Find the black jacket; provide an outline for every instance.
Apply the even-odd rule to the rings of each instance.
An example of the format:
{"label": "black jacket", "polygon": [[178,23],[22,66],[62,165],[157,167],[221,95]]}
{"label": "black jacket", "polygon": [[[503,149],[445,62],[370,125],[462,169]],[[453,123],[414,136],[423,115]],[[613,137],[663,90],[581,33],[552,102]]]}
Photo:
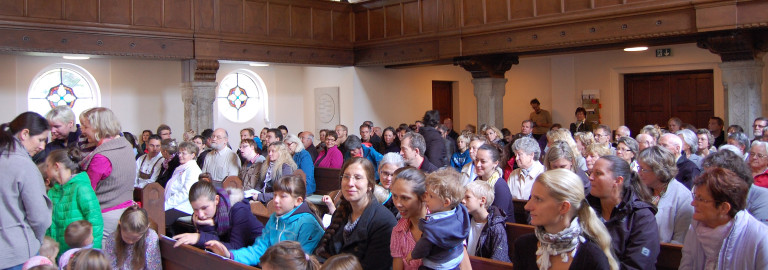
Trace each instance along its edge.
{"label": "black jacket", "polygon": [[592,130],[592,126],[589,122],[585,121],[583,124],[579,125],[577,124],[579,123],[571,123],[569,129],[572,135],[578,132],[591,132]]}
{"label": "black jacket", "polygon": [[343,234],[344,228],[348,221],[344,220],[336,232],[325,244],[324,249],[331,255],[346,253],[356,256],[360,261],[363,269],[391,269],[393,260],[390,249],[390,242],[392,231],[397,222],[390,212],[384,206],[373,199],[360,217],[357,225],[345,242]]}
{"label": "black jacket", "polygon": [[439,169],[440,168],[429,161],[425,156],[423,161],[419,168],[420,170],[426,174],[426,173],[430,173],[435,171]]}
{"label": "black jacket", "polygon": [[433,127],[428,127],[426,126],[419,129],[419,133],[424,137],[426,144],[426,150],[424,156],[434,165],[439,168],[445,166],[444,162],[448,160],[446,151],[444,141],[439,131]]}
{"label": "black jacket", "polygon": [[701,169],[698,168],[695,163],[691,161],[683,154],[677,161],[676,164],[678,169],[678,173],[674,178],[684,185],[689,189],[691,189],[693,180],[701,173]]}
{"label": "black jacket", "polygon": [[[596,270],[611,269],[607,258],[598,244],[585,235],[583,235],[588,241],[580,244],[571,264],[568,269],[581,269]],[[513,269],[518,270],[539,270],[536,262],[537,258],[536,251],[537,251],[539,242],[535,234],[527,234],[516,239],[513,258]]]}
{"label": "black jacket", "polygon": [[172,177],[173,173],[178,166],[180,166],[180,163],[178,155],[174,157],[168,162],[168,168],[162,168],[161,166],[161,170],[156,181],[158,183],[164,188],[165,188],[166,184],[171,177]]}
{"label": "black jacket", "polygon": [[[626,189],[624,193],[621,203],[614,208],[609,219],[604,223],[612,239],[612,249],[618,260],[621,269],[655,269],[656,260],[660,251],[659,233],[655,217],[656,209],[651,205],[638,199],[631,190]],[[589,194],[587,200],[598,216],[602,217],[602,208],[599,199]]]}
{"label": "black jacket", "polygon": [[505,262],[510,262],[506,230],[506,216],[503,211],[494,206],[490,206],[486,224],[483,228],[479,237],[477,247],[474,253],[477,256]]}

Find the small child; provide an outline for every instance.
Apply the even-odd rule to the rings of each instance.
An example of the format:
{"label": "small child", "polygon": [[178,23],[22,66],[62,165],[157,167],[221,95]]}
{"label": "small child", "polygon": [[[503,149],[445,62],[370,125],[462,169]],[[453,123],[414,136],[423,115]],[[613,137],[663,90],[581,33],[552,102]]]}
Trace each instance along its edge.
{"label": "small child", "polygon": [[320,270],[363,270],[361,264],[359,260],[356,256],[348,253],[342,253],[330,257],[324,262]]}
{"label": "small child", "polygon": [[[150,222],[145,209],[135,206],[127,207],[121,216],[116,231],[107,237],[107,241],[103,252],[109,257],[112,268],[116,270],[123,269],[145,269],[149,270],[162,269],[158,236],[156,232],[149,227]],[[70,264],[73,263],[77,255],[72,258]],[[77,253],[85,251],[82,250]]]}
{"label": "small child", "polygon": [[270,246],[286,240],[298,241],[306,253],[311,253],[316,247],[325,232],[319,219],[312,209],[313,205],[304,201],[306,192],[304,180],[300,176],[290,175],[278,179],[273,185],[275,213],[271,215],[260,236],[255,240],[254,245],[230,251],[220,242],[213,240],[207,242],[205,246],[219,255],[230,258],[241,263],[254,266],[260,264],[260,258]]}
{"label": "small child", "polygon": [[[82,249],[74,253],[70,263],[66,269],[71,270],[104,270],[119,269],[117,268],[112,268],[108,256],[101,251],[96,249]],[[140,268],[132,268],[135,269],[142,269]],[[114,262],[111,264],[114,265]]]}
{"label": "small child", "polygon": [[425,218],[420,220],[419,227],[422,231],[422,236],[416,243],[414,248],[405,260],[422,259],[423,268],[431,269],[457,269],[463,258],[463,242],[467,237],[469,229],[469,218],[466,207],[460,203],[464,195],[464,189],[460,181],[460,173],[450,168],[444,168],[427,175],[425,183],[426,189],[424,200],[430,213]]}
{"label": "small child", "polygon": [[66,229],[64,238],[66,243],[70,249],[64,252],[59,259],[59,263],[60,269],[64,269],[75,252],[85,248],[92,248],[94,239],[92,232],[92,224],[86,220],[79,220],[81,221],[76,221],[69,224]]}
{"label": "small child", "polygon": [[469,255],[477,256],[506,262],[510,262],[506,232],[505,228],[506,218],[506,214],[497,207],[492,205],[495,197],[493,187],[489,185],[487,181],[473,181],[467,185],[465,195],[462,201],[471,216],[469,235],[467,239],[467,250]]}
{"label": "small child", "polygon": [[260,258],[262,270],[283,269],[312,270],[316,270],[320,268],[319,262],[313,257],[305,253],[300,243],[295,241],[282,241],[268,248],[264,254]]}
{"label": "small child", "polygon": [[53,239],[51,237],[45,236],[42,245],[39,250],[39,256],[34,256],[29,259],[23,264],[22,269],[26,270],[36,266],[43,265],[54,265],[55,259],[59,252],[59,244]]}
{"label": "small child", "polygon": [[47,173],[54,185],[47,193],[53,204],[51,225],[46,233],[58,242],[61,248],[61,253],[70,249],[65,239],[65,231],[69,224],[75,221],[86,220],[92,225],[94,248],[101,248],[103,231],[103,217],[98,199],[91,185],[90,178],[86,172],[81,172],[79,165],[81,154],[79,149],[75,148],[54,150],[46,157]]}

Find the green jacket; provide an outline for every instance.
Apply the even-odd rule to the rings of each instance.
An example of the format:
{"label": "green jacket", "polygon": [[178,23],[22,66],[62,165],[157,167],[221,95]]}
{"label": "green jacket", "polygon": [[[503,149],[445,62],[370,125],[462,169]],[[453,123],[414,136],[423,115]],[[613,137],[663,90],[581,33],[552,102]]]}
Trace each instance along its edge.
{"label": "green jacket", "polygon": [[48,191],[48,196],[53,203],[52,223],[46,234],[59,243],[59,256],[70,248],[65,241],[65,230],[70,223],[81,220],[88,220],[92,225],[93,243],[93,247],[100,249],[102,244],[103,222],[100,205],[95,193],[91,186],[90,180],[86,172],[82,172],[77,174],[63,186],[57,183]]}

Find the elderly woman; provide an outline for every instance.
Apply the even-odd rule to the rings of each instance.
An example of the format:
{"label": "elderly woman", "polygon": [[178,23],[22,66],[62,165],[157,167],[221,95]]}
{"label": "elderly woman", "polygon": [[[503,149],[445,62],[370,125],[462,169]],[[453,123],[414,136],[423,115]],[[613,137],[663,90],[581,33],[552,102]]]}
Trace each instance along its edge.
{"label": "elderly woman", "polygon": [[654,215],[656,209],[649,203],[650,195],[646,192],[645,188],[626,162],[617,156],[609,155],[602,157],[595,162],[593,172],[590,176],[592,187],[587,200],[598,216],[602,217],[605,225],[611,235],[613,251],[621,265],[621,269],[653,269],[655,262],[660,250],[660,244],[657,227]]}
{"label": "elderly woman", "polygon": [[682,149],[688,159],[695,163],[697,167],[701,168],[701,162],[703,158],[695,154],[698,152],[698,139],[696,134],[692,131],[688,129],[682,129],[674,133],[679,136],[683,142]]}
{"label": "elderly woman", "polygon": [[747,158],[748,164],[751,169],[754,180],[754,184],[761,187],[768,188],[768,142],[758,141],[754,141],[749,152],[748,159]]}
{"label": "elderly woman", "polygon": [[642,151],[638,157],[638,161],[640,168],[638,175],[640,179],[652,192],[652,202],[656,207],[658,212],[655,214],[656,220],[658,226],[660,242],[667,243],[682,244],[689,227],[693,213],[693,209],[691,206],[692,197],[689,190],[681,183],[674,178],[678,171],[676,165],[674,154],[664,147],[656,146],[652,146]]}
{"label": "elderly woman", "polygon": [[485,130],[485,134],[488,139],[488,141],[492,142],[501,146],[504,146],[505,144],[503,140],[503,135],[499,129],[497,127],[493,126],[488,126]]}
{"label": "elderly woman", "polygon": [[338,139],[338,135],[333,130],[328,131],[325,137],[325,143],[326,149],[319,149],[317,161],[316,159],[313,165],[317,168],[329,168],[338,169],[342,167],[343,161],[343,155],[336,144],[336,140]]}
{"label": "elderly woman", "polygon": [[388,191],[388,196],[387,200],[382,203],[396,218],[398,215],[398,211],[394,204],[392,197],[391,186],[395,176],[395,171],[405,166],[405,163],[402,157],[399,153],[388,153],[383,155],[381,160],[379,162],[378,172],[379,176],[379,185]]}
{"label": "elderly woman", "polygon": [[80,115],[82,133],[92,142],[96,143],[97,147],[85,157],[81,165],[84,171],[88,174],[101,207],[104,225],[104,239],[117,228],[118,221],[124,210],[133,204],[133,185],[138,171],[134,158],[133,149],[130,143],[120,135],[122,128],[116,116],[109,108],[96,107],[87,110]]}
{"label": "elderly woman", "polygon": [[259,171],[262,163],[267,159],[258,153],[256,141],[247,139],[242,141],[239,148],[241,156],[245,161],[241,167],[238,176],[243,182],[243,189],[246,190],[255,189],[258,182]]}
{"label": "elderly woman", "polygon": [[712,152],[716,152],[716,148],[713,146],[715,139],[714,137],[708,129],[700,129],[696,132],[697,140],[697,149],[696,155],[703,159]]}
{"label": "elderly woman", "polygon": [[587,169],[586,173],[591,176],[595,163],[600,157],[612,154],[611,153],[611,149],[604,145],[600,144],[592,144],[587,147],[586,152],[585,160]]}
{"label": "elderly woman", "polygon": [[540,149],[539,145],[533,138],[520,138],[515,141],[512,148],[515,155],[516,156],[515,161],[518,166],[510,175],[507,181],[507,183],[513,199],[529,200],[531,189],[534,181],[538,175],[544,172],[545,168],[539,161]]}
{"label": "elderly woman", "polygon": [[766,269],[768,265],[768,229],[745,210],[749,186],[733,172],[723,168],[710,168],[703,172],[693,183],[693,206],[695,210],[692,223],[685,239],[682,251],[683,255],[679,269]]}
{"label": "elderly woman", "polygon": [[314,177],[314,166],[313,161],[309,152],[305,149],[303,144],[300,138],[292,134],[288,134],[284,140],[290,151],[292,153],[294,162],[297,164],[298,168],[302,170],[306,177],[305,179],[307,196],[313,194],[316,189],[316,185]]}
{"label": "elderly woman", "polygon": [[[199,150],[195,144],[191,142],[182,142],[179,146],[178,156],[180,165],[174,171],[172,177],[168,180],[165,190],[165,207],[166,227],[172,229],[172,225],[178,218],[192,215],[193,211],[192,207],[189,202],[189,192],[193,184],[198,181],[201,170],[194,159],[197,155]],[[169,235],[174,235],[174,233],[169,233]]]}
{"label": "elderly woman", "polygon": [[737,132],[730,134],[727,138],[727,144],[735,146],[741,151],[741,153],[745,154],[749,151],[750,147],[750,141],[746,134],[742,132]]}
{"label": "elderly woman", "polygon": [[544,159],[544,166],[546,170],[561,169],[566,169],[576,174],[581,179],[585,194],[589,194],[590,189],[591,187],[588,176],[585,171],[575,166],[577,158],[576,157],[572,147],[563,141],[558,141],[552,144]]}
{"label": "elderly woman", "polygon": [[630,166],[633,171],[638,172],[638,164],[636,160],[637,155],[639,151],[638,150],[639,145],[637,141],[630,137],[626,136],[624,137],[620,137],[617,144],[616,149],[616,155],[627,162]]}
{"label": "elderly woman", "polygon": [[377,202],[373,194],[375,183],[374,169],[372,163],[365,158],[354,157],[346,161],[342,169],[341,184],[341,200],[337,209],[334,213],[331,224],[327,228],[314,253],[324,260],[334,255],[345,253],[351,254],[358,258],[363,269],[391,269],[393,261],[390,250],[390,240],[393,228],[398,222],[383,205]]}
{"label": "elderly woman", "polygon": [[472,162],[469,151],[469,145],[470,141],[468,135],[463,134],[458,137],[456,141],[458,146],[458,151],[452,155],[451,160],[451,166],[460,171],[465,165]]}

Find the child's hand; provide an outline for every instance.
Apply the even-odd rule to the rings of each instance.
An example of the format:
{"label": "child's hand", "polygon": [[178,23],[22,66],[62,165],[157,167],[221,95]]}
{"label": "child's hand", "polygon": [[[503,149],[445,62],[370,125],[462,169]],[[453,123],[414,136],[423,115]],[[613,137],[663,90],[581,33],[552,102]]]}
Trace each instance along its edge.
{"label": "child's hand", "polygon": [[326,195],[325,194],[322,198],[322,201],[325,203],[329,210],[329,214],[331,214],[332,215],[335,211],[336,208],[332,198],[330,196]]}
{"label": "child's hand", "polygon": [[183,244],[192,245],[198,242],[200,237],[200,234],[196,233],[183,233],[185,234],[176,235],[172,238],[177,241],[174,245],[174,248],[183,245]]}
{"label": "child's hand", "polygon": [[210,218],[206,220],[201,220],[198,218],[196,212],[192,217],[193,224],[194,224],[197,226],[214,226],[214,222],[212,218]]}
{"label": "child's hand", "polygon": [[211,240],[205,243],[206,248],[210,250],[212,252],[224,257],[229,258],[230,258],[231,254],[228,250],[221,242],[215,240]]}

